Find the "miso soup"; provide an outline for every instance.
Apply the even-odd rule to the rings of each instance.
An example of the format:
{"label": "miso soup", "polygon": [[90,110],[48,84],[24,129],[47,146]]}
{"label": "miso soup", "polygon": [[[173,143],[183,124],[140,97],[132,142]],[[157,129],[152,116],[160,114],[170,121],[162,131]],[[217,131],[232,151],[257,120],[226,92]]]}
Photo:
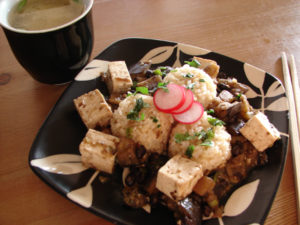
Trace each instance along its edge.
{"label": "miso soup", "polygon": [[84,5],[81,0],[22,0],[13,7],[8,16],[8,21],[12,27],[20,29],[29,30],[38,30],[47,29],[62,25],[71,21],[80,15],[84,10]]}

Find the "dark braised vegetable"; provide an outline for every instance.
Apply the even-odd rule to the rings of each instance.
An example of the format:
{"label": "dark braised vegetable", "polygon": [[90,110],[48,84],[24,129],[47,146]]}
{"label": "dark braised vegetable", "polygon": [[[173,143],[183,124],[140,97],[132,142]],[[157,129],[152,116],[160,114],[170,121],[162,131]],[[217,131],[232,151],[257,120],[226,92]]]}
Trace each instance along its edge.
{"label": "dark braised vegetable", "polygon": [[217,88],[218,92],[221,92],[222,90],[226,90],[230,91],[233,95],[237,96],[239,94],[244,94],[248,91],[248,87],[245,85],[238,82],[237,81],[235,78],[228,78],[226,79],[220,78],[216,80],[218,81]]}
{"label": "dark braised vegetable", "polygon": [[123,199],[126,204],[131,207],[136,208],[140,208],[147,204],[149,201],[149,200],[146,195],[142,194],[138,189],[137,187],[125,187],[122,192],[123,196]]}
{"label": "dark braised vegetable", "polygon": [[202,223],[202,199],[198,196],[194,194],[191,194],[191,195],[182,200],[177,202],[165,195],[162,195],[161,198],[162,204],[169,208],[170,210],[174,212],[174,216],[177,221],[178,224],[187,225],[201,225]]}
{"label": "dark braised vegetable", "polygon": [[230,92],[226,90],[222,90],[218,96],[219,96],[222,101],[228,102],[230,103],[234,101],[235,99],[234,95],[230,93]]}
{"label": "dark braised vegetable", "polygon": [[147,77],[147,72],[150,68],[151,66],[151,62],[138,62],[129,68],[129,72],[131,76],[133,81],[142,81],[146,79]]}
{"label": "dark braised vegetable", "polygon": [[120,138],[120,141],[117,147],[118,150],[117,153],[116,157],[119,164],[119,165],[123,166],[127,166],[139,164],[140,162],[135,153],[136,153],[136,146],[134,142],[134,141],[128,138]]}
{"label": "dark braised vegetable", "polygon": [[147,87],[149,91],[149,92],[154,93],[154,92],[157,88],[157,85],[162,82],[162,77],[158,75],[154,75],[156,76],[153,76],[145,80],[138,83],[137,82],[137,86],[142,87]]}

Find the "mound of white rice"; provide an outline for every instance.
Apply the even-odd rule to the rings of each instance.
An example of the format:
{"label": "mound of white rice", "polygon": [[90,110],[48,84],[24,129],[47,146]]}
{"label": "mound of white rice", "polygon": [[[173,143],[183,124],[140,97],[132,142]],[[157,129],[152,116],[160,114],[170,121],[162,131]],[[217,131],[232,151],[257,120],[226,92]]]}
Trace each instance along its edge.
{"label": "mound of white rice", "polygon": [[[113,116],[111,120],[111,128],[113,135],[120,137],[126,137],[131,138],[137,143],[144,146],[146,150],[150,152],[163,153],[166,149],[169,134],[173,120],[172,116],[158,111],[155,107],[153,103],[153,97],[144,95],[138,94],[137,95],[128,97],[122,101],[119,105],[118,109],[114,111]],[[136,121],[127,119],[127,114],[132,110],[133,110],[136,104],[136,99],[142,98],[144,103],[148,103],[148,107],[143,107],[139,114],[140,116],[144,113],[144,119],[140,121]]]}
{"label": "mound of white rice", "polygon": [[[231,146],[230,144],[231,138],[230,134],[226,131],[224,126],[213,126],[207,121],[208,116],[205,111],[202,117],[198,122],[189,125],[181,124],[177,124],[173,129],[170,136],[168,153],[170,157],[171,157],[177,154],[186,155],[187,150],[190,145],[194,146],[191,159],[195,161],[200,163],[203,167],[203,171],[208,170],[212,170],[216,168],[225,164],[227,160],[231,157]],[[206,131],[210,128],[213,128],[214,132],[214,137],[212,138],[213,146],[201,146],[202,141],[195,137],[194,135],[202,131],[202,130]],[[176,143],[175,136],[177,134],[185,134],[188,133],[192,140],[181,141],[180,143]]]}
{"label": "mound of white rice", "polygon": [[166,75],[166,76],[163,81],[165,82],[169,82],[184,86],[191,89],[197,101],[199,101],[204,107],[205,108],[211,103],[216,96],[217,92],[216,90],[216,86],[213,81],[211,77],[204,71],[201,69],[197,69],[199,68],[192,67],[186,64],[182,67],[177,68]]}

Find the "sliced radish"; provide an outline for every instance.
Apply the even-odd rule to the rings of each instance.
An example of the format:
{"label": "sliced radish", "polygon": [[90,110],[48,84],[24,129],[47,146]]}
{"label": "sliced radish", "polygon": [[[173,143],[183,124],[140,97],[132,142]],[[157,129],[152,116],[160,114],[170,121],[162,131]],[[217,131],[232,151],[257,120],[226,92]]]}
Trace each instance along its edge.
{"label": "sliced radish", "polygon": [[180,114],[188,110],[192,105],[194,101],[194,97],[193,93],[190,89],[186,89],[183,87],[182,87],[185,91],[185,101],[183,105],[178,109],[171,112],[173,114]]}
{"label": "sliced radish", "polygon": [[196,101],[194,101],[190,109],[180,114],[174,114],[173,117],[175,120],[181,123],[186,124],[191,124],[197,121],[202,117],[204,110],[202,104]]}
{"label": "sliced radish", "polygon": [[185,100],[185,91],[181,86],[171,83],[167,85],[168,92],[167,92],[162,89],[158,89],[155,93],[153,99],[154,104],[156,108],[163,112],[169,113],[170,112],[178,109],[184,104]]}

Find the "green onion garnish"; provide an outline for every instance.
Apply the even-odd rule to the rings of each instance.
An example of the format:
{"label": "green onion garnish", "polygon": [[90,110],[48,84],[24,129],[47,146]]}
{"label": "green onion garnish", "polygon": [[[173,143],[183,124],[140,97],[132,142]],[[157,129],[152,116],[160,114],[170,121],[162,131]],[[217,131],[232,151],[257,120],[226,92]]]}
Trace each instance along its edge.
{"label": "green onion garnish", "polygon": [[191,158],[194,151],[195,147],[194,145],[189,145],[185,153],[185,155],[189,158]]}
{"label": "green onion garnish", "polygon": [[198,63],[198,60],[194,59],[191,61],[185,61],[183,62],[189,65],[189,66],[197,68],[201,65],[199,61]]}

